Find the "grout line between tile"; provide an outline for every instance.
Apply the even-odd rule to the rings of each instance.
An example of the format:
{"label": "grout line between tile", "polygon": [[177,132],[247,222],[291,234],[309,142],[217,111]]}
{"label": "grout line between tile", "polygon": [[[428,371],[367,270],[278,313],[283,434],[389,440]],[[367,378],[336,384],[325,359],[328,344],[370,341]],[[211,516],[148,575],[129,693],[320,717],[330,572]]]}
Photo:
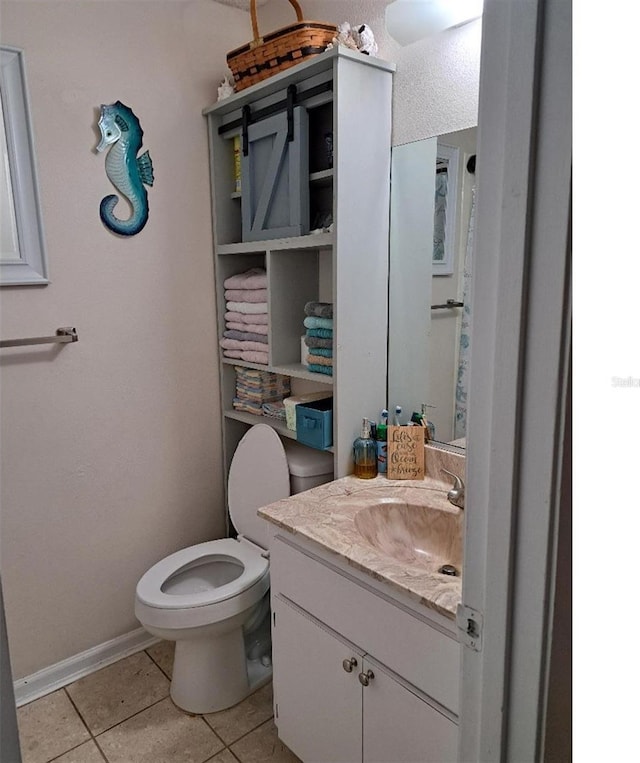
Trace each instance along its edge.
{"label": "grout line between tile", "polygon": [[232,742],[229,746],[230,751],[233,752],[231,749],[231,745],[235,745],[250,734],[256,731],[263,726],[264,726],[273,720],[273,715],[269,718],[256,726],[256,727],[242,735],[242,736]]}
{"label": "grout line between tile", "polygon": [[91,731],[87,723],[79,709],[71,696],[68,691],[66,687],[63,687],[62,691],[63,690],[70,702],[73,707],[80,718],[91,738],[94,736]]}
{"label": "grout line between tile", "polygon": [[149,652],[146,648],[145,650],[143,650],[152,661],[161,671],[170,682],[172,680],[171,676],[163,669],[159,662],[157,662]]}
{"label": "grout line between tile", "polygon": [[103,752],[97,743],[96,739],[93,736],[89,739],[85,740],[79,744],[62,753],[54,758],[49,759],[46,763],[54,763],[62,757],[75,750],[87,743],[93,741],[101,756],[106,763],[109,763]]}
{"label": "grout line between tile", "polygon": [[[94,735],[86,722],[79,709],[76,705],[71,696],[67,691],[65,686],[63,688],[72,705],[78,714],[81,720],[90,736],[90,740],[94,741],[98,749],[100,754],[106,763],[110,763],[109,762],[97,741]],[[83,744],[87,741],[89,740],[85,740]]]}
{"label": "grout line between tile", "polygon": [[[273,713],[269,718],[263,721],[248,731],[242,734],[241,736],[229,743],[227,743],[217,734],[216,734],[220,739],[225,746],[230,748],[231,745],[235,744],[248,735],[269,721],[273,719]],[[204,715],[201,716],[207,725],[216,733],[215,729],[207,719]]]}
{"label": "grout line between tile", "polygon": [[241,763],[240,759],[238,758],[228,746],[225,746],[223,750],[218,751],[215,755],[210,758],[206,759],[203,763],[212,763],[215,759],[217,757],[222,753],[226,751],[231,755],[234,761]]}
{"label": "grout line between tile", "polygon": [[95,743],[101,755],[106,763],[110,763],[107,757],[105,752],[102,749],[97,738],[94,737],[93,740]]}
{"label": "grout line between tile", "polygon": [[92,737],[97,740],[99,736],[100,736],[135,717],[161,702],[162,702],[169,698],[169,695],[167,695],[136,712],[124,719],[102,730],[96,734],[92,734]]}

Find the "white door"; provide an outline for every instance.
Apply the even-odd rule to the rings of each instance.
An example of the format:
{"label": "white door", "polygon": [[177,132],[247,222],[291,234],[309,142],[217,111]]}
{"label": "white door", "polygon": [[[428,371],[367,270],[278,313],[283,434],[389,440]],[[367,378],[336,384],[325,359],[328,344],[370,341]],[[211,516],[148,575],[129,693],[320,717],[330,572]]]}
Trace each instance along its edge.
{"label": "white door", "polygon": [[275,721],[280,739],[305,763],[362,763],[362,718],[361,714],[362,688],[358,678],[362,662],[362,653],[294,605],[277,595],[272,599],[272,609],[275,617],[272,636],[273,646]]}
{"label": "white door", "polygon": [[406,683],[400,681],[378,663],[367,656],[363,663],[363,673],[368,676],[368,685],[363,688],[363,763],[456,763],[458,729],[457,724],[419,697],[417,690],[411,690]]}
{"label": "white door", "polygon": [[[463,622],[473,627],[463,649],[460,725],[460,759],[466,761],[537,761],[549,756],[559,740],[544,739],[545,703],[549,685],[548,647],[551,642],[558,518],[567,509],[560,497],[560,479],[564,440],[564,410],[568,376],[571,167],[571,0],[524,0],[507,4],[502,0],[484,0],[478,131],[478,176],[473,288],[472,345],[468,428],[465,560],[462,597],[467,609]],[[564,720],[570,738],[570,718]]]}

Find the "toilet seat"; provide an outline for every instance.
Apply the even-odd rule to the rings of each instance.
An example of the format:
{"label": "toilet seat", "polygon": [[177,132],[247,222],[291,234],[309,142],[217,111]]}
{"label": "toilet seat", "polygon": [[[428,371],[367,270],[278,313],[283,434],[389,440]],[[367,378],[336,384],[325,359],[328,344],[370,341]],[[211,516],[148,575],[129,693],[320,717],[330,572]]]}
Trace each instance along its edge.
{"label": "toilet seat", "polygon": [[141,577],[136,588],[135,614],[145,627],[158,629],[164,639],[170,632],[179,632],[184,640],[187,630],[212,626],[248,612],[268,594],[270,584],[268,554],[260,549],[267,549],[272,535],[265,521],[256,516],[258,508],[291,495],[288,463],[282,442],[274,430],[266,424],[259,424],[252,427],[240,441],[229,470],[228,495],[230,512],[235,528],[241,535],[236,539],[219,539],[198,544],[178,551],[157,562]]}
{"label": "toilet seat", "polygon": [[[268,570],[268,561],[246,543],[232,539],[220,539],[199,544],[180,550],[163,559],[150,568],[141,578],[136,589],[137,599],[148,606],[160,609],[180,609],[200,607],[220,602],[238,595],[249,588],[262,578]],[[238,564],[241,569],[237,577],[225,584],[215,587],[207,585],[206,590],[189,593],[165,593],[163,589],[169,580],[190,567],[195,568],[200,560],[203,565],[217,560]]]}
{"label": "toilet seat", "polygon": [[[287,496],[290,492],[288,463],[282,442],[274,430],[264,423],[252,427],[239,442],[230,467],[228,487],[230,513],[236,528],[243,535],[238,539],[221,539],[205,542],[182,549],[157,562],[139,580],[136,590],[136,601],[147,609],[168,611],[173,610],[187,610],[211,606],[239,596],[268,576],[268,561],[250,541],[256,542],[266,549],[270,536],[265,521],[257,517],[257,508]],[[217,575],[210,569],[198,574],[198,568],[218,562],[227,564],[226,575]],[[192,570],[194,575],[184,574],[184,581],[172,592],[167,590],[172,579]],[[238,565],[237,575],[229,571],[229,565]],[[222,585],[215,582],[215,577],[222,578]]]}

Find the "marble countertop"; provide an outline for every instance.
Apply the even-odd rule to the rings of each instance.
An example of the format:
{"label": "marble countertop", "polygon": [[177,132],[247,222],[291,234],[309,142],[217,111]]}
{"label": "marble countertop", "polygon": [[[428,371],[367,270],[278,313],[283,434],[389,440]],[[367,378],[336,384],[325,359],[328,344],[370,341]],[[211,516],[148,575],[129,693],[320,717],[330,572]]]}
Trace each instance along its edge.
{"label": "marble countertop", "polygon": [[442,575],[436,571],[442,562],[410,562],[400,561],[369,544],[359,532],[355,523],[355,515],[364,507],[371,503],[371,497],[389,493],[414,505],[426,505],[452,515],[459,534],[460,550],[462,546],[463,512],[447,502],[446,493],[450,486],[429,477],[419,481],[410,480],[394,481],[379,475],[375,479],[364,480],[348,476],[276,502],[258,510],[258,515],[288,532],[311,541],[325,550],[340,556],[351,566],[405,594],[422,605],[436,611],[450,619],[455,617],[456,608],[461,599],[461,578]]}

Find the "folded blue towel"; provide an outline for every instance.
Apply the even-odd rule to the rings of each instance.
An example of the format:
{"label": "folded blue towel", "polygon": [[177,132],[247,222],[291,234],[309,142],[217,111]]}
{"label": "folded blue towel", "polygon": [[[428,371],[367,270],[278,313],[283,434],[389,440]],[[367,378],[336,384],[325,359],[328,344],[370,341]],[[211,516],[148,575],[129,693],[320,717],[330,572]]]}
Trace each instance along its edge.
{"label": "folded blue towel", "polygon": [[326,374],[327,375],[333,375],[333,370],[332,366],[326,366],[315,364],[309,364],[308,369],[310,372]]}
{"label": "folded blue towel", "polygon": [[326,338],[331,339],[333,335],[333,329],[325,329],[319,328],[317,329],[307,329],[306,335],[311,337]]}
{"label": "folded blue towel", "polygon": [[309,347],[308,350],[308,354],[312,356],[314,355],[329,358],[333,358],[333,353],[332,349],[323,348],[319,347]]}
{"label": "folded blue towel", "polygon": [[333,329],[333,319],[308,316],[303,321],[305,327],[309,329]]}

